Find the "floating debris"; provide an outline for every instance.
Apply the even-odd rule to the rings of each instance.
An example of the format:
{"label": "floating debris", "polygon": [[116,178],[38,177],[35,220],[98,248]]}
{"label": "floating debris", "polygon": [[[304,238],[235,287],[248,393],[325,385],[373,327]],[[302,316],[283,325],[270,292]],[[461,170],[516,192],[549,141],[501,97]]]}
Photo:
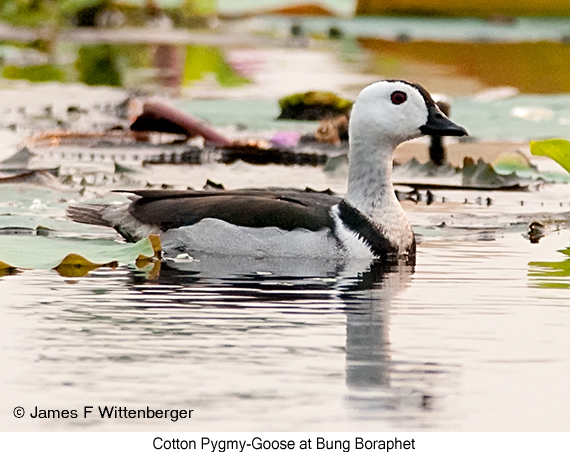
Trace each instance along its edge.
{"label": "floating debris", "polygon": [[203,185],[203,190],[225,190],[225,188],[223,184],[218,183],[214,182],[209,179],[207,179],[207,180],[204,186]]}
{"label": "floating debris", "polygon": [[307,152],[277,148],[272,147],[268,148],[259,147],[256,143],[246,143],[242,145],[236,144],[230,148],[225,148],[220,150],[220,156],[218,161],[227,164],[231,164],[238,160],[253,164],[265,164],[300,165],[317,166],[325,164],[328,158],[325,153]]}
{"label": "floating debris", "polygon": [[281,148],[292,148],[298,145],[301,138],[301,134],[293,131],[279,131],[270,139],[270,143],[275,146]]}
{"label": "floating debris", "polygon": [[534,221],[529,226],[527,230],[526,236],[530,242],[535,244],[540,242],[538,241],[545,236],[547,228],[544,224]]}
{"label": "floating debris", "polygon": [[314,135],[316,141],[322,143],[328,143],[336,145],[340,145],[343,141],[348,143],[348,134],[349,120],[347,115],[343,114],[332,118],[323,119]]}
{"label": "floating debris", "polygon": [[184,135],[188,138],[199,136],[203,137],[206,143],[218,146],[230,146],[233,144],[232,140],[227,139],[210,127],[188,114],[179,110],[160,103],[145,103],[143,107],[143,111],[130,126],[131,130],[140,132],[147,131],[165,132]]}
{"label": "floating debris", "polygon": [[303,93],[299,93],[284,97],[279,100],[279,105],[282,111],[277,119],[314,120],[320,120],[335,117],[342,115],[348,116],[352,107],[352,102],[342,98],[331,92],[317,91],[310,91]]}
{"label": "floating debris", "polygon": [[275,164],[286,165],[321,166],[327,163],[329,156],[328,150],[309,147],[298,147],[294,149],[286,149],[272,146],[267,142],[252,140],[245,142],[236,142],[230,147],[213,147],[202,148],[191,146],[181,152],[162,153],[151,157],[143,161],[143,165],[158,164],[190,164],[199,165],[206,162],[214,162],[226,164],[231,164],[237,161],[243,161],[250,164],[259,165]]}
{"label": "floating debris", "polygon": [[114,162],[114,172],[117,174],[126,174],[135,173],[139,172],[137,170],[124,165],[122,165],[116,162]]}

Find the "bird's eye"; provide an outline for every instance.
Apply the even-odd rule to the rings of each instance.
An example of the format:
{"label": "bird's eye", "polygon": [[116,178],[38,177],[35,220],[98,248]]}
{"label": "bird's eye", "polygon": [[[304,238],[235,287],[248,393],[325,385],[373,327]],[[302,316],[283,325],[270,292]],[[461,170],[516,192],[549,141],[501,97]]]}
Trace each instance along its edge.
{"label": "bird's eye", "polygon": [[391,95],[391,102],[396,105],[399,105],[403,103],[407,100],[407,94],[401,91],[394,91]]}

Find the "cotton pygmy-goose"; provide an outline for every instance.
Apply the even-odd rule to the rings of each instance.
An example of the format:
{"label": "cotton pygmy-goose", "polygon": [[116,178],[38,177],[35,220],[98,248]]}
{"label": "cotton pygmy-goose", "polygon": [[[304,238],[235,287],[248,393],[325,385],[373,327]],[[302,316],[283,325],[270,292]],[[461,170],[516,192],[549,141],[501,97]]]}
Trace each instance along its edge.
{"label": "cotton pygmy-goose", "polygon": [[397,80],[375,82],[361,91],[352,109],[349,130],[349,170],[348,189],[344,199],[327,194],[286,189],[210,191],[172,190],[134,190],[135,199],[129,204],[117,205],[86,204],[69,206],[68,215],[73,221],[112,227],[128,240],[138,240],[152,233],[159,233],[166,253],[175,254],[185,252],[191,255],[243,255],[261,257],[293,257],[360,258],[387,260],[413,260],[415,255],[415,240],[412,228],[394,192],[391,178],[394,150],[401,143],[421,135],[456,136],[467,135],[467,130],[451,121],[442,113],[426,90],[419,85]]}

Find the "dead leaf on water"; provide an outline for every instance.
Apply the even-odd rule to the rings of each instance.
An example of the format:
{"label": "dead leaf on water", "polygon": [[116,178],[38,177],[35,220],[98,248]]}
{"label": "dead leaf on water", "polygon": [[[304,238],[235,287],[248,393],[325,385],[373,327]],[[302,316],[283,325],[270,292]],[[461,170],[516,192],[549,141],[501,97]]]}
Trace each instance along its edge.
{"label": "dead leaf on water", "polygon": [[149,240],[151,245],[154,252],[154,256],[158,258],[160,258],[161,257],[162,249],[160,237],[158,234],[151,234],[148,236],[148,240]]}
{"label": "dead leaf on water", "polygon": [[87,275],[91,271],[103,267],[115,268],[119,265],[117,261],[112,261],[102,264],[94,263],[75,253],[71,253],[64,258],[57,266],[52,269],[56,270],[61,276],[68,277],[82,277]]}
{"label": "dead leaf on water", "polygon": [[135,262],[137,269],[145,273],[148,280],[156,280],[160,275],[161,265],[162,261],[157,259],[152,260],[143,260]]}
{"label": "dead leaf on water", "polygon": [[4,262],[0,261],[0,277],[13,274],[20,272],[19,271],[16,267],[14,267]]}

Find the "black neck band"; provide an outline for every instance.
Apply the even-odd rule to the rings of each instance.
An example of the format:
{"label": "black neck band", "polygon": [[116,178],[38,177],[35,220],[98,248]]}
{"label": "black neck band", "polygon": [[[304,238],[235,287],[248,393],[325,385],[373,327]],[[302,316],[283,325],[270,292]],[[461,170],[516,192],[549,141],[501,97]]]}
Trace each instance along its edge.
{"label": "black neck band", "polygon": [[346,227],[357,235],[371,250],[375,257],[382,259],[394,259],[398,254],[398,248],[391,242],[386,237],[382,228],[375,224],[359,211],[343,200],[338,205],[340,219]]}

